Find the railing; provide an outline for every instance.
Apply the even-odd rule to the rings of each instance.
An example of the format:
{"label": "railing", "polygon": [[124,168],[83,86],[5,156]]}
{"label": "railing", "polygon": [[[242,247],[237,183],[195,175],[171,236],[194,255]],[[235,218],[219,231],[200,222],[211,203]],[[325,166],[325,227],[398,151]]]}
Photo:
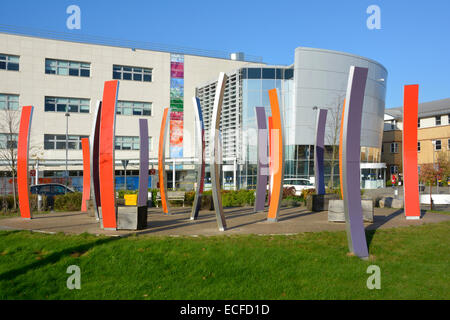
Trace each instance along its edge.
{"label": "railing", "polygon": [[[140,41],[118,39],[96,36],[80,34],[43,30],[33,28],[16,26],[0,24],[0,33],[4,33],[17,35],[30,36],[48,39],[103,45],[135,49],[139,49],[174,53],[225,59],[230,60],[231,52],[199,49],[195,48],[185,47],[163,44]],[[263,62],[261,56],[249,55],[245,54],[242,61],[259,63]]]}

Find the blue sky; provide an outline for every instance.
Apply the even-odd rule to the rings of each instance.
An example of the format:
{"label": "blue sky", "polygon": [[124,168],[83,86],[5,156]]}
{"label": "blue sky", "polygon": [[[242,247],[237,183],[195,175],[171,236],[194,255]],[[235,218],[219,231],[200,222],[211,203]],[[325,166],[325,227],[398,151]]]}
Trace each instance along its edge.
{"label": "blue sky", "polygon": [[[343,51],[364,56],[382,63],[389,71],[386,101],[386,107],[396,107],[402,105],[403,95],[403,85],[419,83],[420,87],[420,102],[446,98],[450,97],[450,0],[430,0],[426,1],[408,0],[297,0],[259,1],[237,0],[217,1],[213,0],[169,1],[137,0],[118,1],[106,0],[56,0],[26,1],[15,0],[1,3],[0,24],[28,27],[39,29],[159,43],[210,50],[239,51],[263,57],[264,62],[272,64],[292,64],[294,59],[294,49],[299,46],[313,47]],[[81,8],[81,30],[67,30],[66,25],[66,8],[73,3]],[[381,30],[370,30],[366,27],[367,7],[374,4],[381,8]]]}

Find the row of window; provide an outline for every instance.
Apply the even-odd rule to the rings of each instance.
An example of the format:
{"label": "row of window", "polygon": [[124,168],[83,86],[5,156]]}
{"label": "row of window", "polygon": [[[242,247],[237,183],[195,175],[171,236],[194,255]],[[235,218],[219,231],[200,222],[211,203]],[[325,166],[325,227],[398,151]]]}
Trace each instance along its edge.
{"label": "row of window", "polygon": [[[86,113],[90,113],[90,99],[59,97],[45,97],[45,106],[44,108],[45,112],[53,112]],[[116,111],[117,115],[127,115],[148,116],[152,116],[152,103],[147,102],[125,101],[118,101]],[[19,110],[19,95],[7,94],[0,94],[0,110]]]}
{"label": "row of window", "polygon": [[[434,149],[435,151],[439,151],[442,150],[442,140],[433,140],[432,143],[434,145]],[[397,142],[393,142],[390,146],[390,153],[398,153],[398,144]],[[418,142],[418,152],[422,151],[421,150],[421,142]],[[450,150],[450,139],[448,139],[447,151],[448,150]]]}
{"label": "row of window", "polygon": [[[443,124],[442,120],[442,116],[440,115],[436,116],[435,117],[435,126],[439,126]],[[418,122],[418,128],[422,127],[421,126],[421,121],[419,120],[421,120],[419,117]],[[450,124],[450,114],[448,114],[448,115],[447,118],[448,116],[447,124]]]}
{"label": "row of window", "polygon": [[[90,77],[91,73],[91,63],[85,62],[67,60],[49,59],[45,59],[45,73],[57,75],[83,77]],[[113,65],[112,79],[123,80],[127,80],[143,82],[152,82],[152,69],[148,68],[129,66],[117,65]],[[0,69],[15,71],[19,71],[19,61],[20,57],[14,55],[0,54]]]}
{"label": "row of window", "polygon": [[[44,134],[44,150],[66,150],[66,135],[62,135]],[[140,150],[139,137],[127,136],[115,136],[115,150]],[[67,141],[67,148],[70,150],[82,150],[81,138],[88,138],[88,136],[69,135]],[[152,151],[152,137],[149,137],[149,150]],[[0,146],[2,146],[2,141],[0,138]]]}
{"label": "row of window", "polygon": [[113,65],[113,79],[122,80],[129,80],[145,82],[151,82],[152,80],[152,69],[136,67]]}

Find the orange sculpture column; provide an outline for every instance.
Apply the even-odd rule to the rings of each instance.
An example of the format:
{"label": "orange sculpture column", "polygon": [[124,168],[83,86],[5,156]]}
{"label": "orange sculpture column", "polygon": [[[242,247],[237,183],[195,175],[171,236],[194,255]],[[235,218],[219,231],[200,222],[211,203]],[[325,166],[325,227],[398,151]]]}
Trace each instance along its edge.
{"label": "orange sculpture column", "polygon": [[30,133],[34,106],[24,106],[22,109],[18,136],[17,157],[17,178],[18,190],[19,206],[21,217],[27,219],[32,219],[31,212],[29,190],[29,172],[28,168]]}
{"label": "orange sculpture column", "polygon": [[340,133],[339,144],[339,169],[340,183],[341,199],[343,199],[343,177],[342,170],[343,166],[342,161],[343,141],[344,122],[345,106],[345,99],[344,99],[341,117]]}
{"label": "orange sculpture column", "polygon": [[403,123],[403,168],[404,190],[404,210],[406,219],[420,219],[421,214],[420,209],[418,178],[418,157],[417,153],[418,141],[418,131],[417,127],[418,119],[418,109],[419,85],[408,85],[404,87]]}
{"label": "orange sculpture column", "polygon": [[165,167],[165,149],[168,132],[168,126],[169,118],[168,116],[169,112],[169,108],[165,108],[164,111],[162,120],[161,125],[159,141],[158,167],[159,184],[161,201],[164,214],[169,214],[167,199],[167,177]]}
{"label": "orange sculpture column", "polygon": [[276,222],[278,218],[279,210],[282,197],[282,193],[284,172],[284,158],[282,118],[281,111],[279,107],[278,98],[276,89],[269,90],[269,97],[271,106],[272,118],[272,125],[273,127],[270,134],[271,148],[272,158],[273,156],[272,171],[273,180],[271,198],[268,215],[268,221]]}
{"label": "orange sculpture column", "polygon": [[273,123],[272,118],[270,115],[268,118],[269,138],[269,182],[268,201],[268,206],[270,206],[272,190],[273,182],[273,170],[272,168],[273,164],[271,136],[272,136]]}
{"label": "orange sculpture column", "polygon": [[114,155],[115,143],[115,128],[116,106],[118,93],[119,83],[116,79],[115,81],[106,81],[104,85],[100,125],[99,154],[99,177],[100,187],[101,209],[102,225],[105,230],[116,230],[117,226],[115,195],[115,159]]}
{"label": "orange sculpture column", "polygon": [[81,140],[82,144],[83,162],[83,189],[81,209],[82,212],[87,212],[87,201],[91,199],[90,193],[91,195],[90,188],[91,185],[90,180],[90,151],[89,138],[82,138]]}

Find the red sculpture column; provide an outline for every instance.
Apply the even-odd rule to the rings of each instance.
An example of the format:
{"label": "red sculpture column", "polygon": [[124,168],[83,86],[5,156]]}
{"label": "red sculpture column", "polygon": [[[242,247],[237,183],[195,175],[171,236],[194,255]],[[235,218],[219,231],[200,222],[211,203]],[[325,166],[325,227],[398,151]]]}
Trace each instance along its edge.
{"label": "red sculpture column", "polygon": [[29,172],[28,168],[30,133],[34,106],[24,106],[22,109],[18,136],[17,157],[17,180],[18,188],[19,206],[21,217],[27,219],[31,219],[30,199],[29,192]]}
{"label": "red sculpture column", "polygon": [[81,140],[82,144],[83,162],[83,191],[81,209],[82,212],[87,212],[87,201],[91,199],[90,192],[90,185],[91,187],[90,178],[90,152],[89,139],[87,138],[82,138]]}
{"label": "red sculpture column", "polygon": [[406,219],[420,219],[421,214],[420,209],[418,178],[418,157],[417,153],[418,141],[418,131],[417,127],[418,119],[418,107],[419,85],[408,85],[404,87],[403,125],[403,168],[404,190],[404,208]]}
{"label": "red sculpture column", "polygon": [[116,106],[118,93],[119,83],[116,79],[115,81],[106,81],[104,86],[100,125],[99,156],[99,177],[100,187],[101,209],[102,225],[105,230],[117,230],[115,194],[115,160],[114,156],[115,142],[115,128]]}

